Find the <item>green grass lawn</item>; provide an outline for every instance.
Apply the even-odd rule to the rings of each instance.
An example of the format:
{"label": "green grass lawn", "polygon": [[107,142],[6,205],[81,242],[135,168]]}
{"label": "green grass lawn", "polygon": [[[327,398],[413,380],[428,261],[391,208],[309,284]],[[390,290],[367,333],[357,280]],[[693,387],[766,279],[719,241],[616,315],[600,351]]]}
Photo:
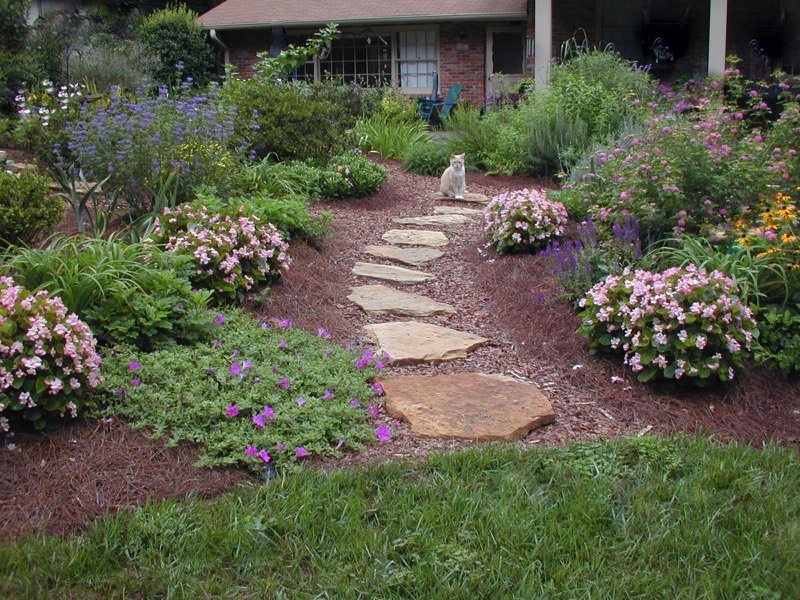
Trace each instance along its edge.
{"label": "green grass lawn", "polygon": [[94,523],[83,532],[67,538],[30,538],[0,547],[0,595],[4,598],[68,597],[277,598],[793,598],[800,588],[800,462],[797,451],[785,448],[720,445],[701,438],[634,438],[523,451],[497,445],[433,457],[420,464],[402,463],[325,473],[310,470],[243,488],[214,501],[160,502]]}

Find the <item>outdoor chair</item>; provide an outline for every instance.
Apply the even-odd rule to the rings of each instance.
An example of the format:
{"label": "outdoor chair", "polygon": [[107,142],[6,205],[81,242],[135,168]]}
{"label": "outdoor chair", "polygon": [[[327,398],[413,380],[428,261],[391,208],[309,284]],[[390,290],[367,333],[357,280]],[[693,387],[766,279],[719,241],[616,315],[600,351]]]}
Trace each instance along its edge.
{"label": "outdoor chair", "polygon": [[448,118],[452,110],[456,105],[463,87],[459,82],[450,87],[444,101],[425,99],[419,99],[419,114],[429,125],[436,126],[440,125],[444,119]]}

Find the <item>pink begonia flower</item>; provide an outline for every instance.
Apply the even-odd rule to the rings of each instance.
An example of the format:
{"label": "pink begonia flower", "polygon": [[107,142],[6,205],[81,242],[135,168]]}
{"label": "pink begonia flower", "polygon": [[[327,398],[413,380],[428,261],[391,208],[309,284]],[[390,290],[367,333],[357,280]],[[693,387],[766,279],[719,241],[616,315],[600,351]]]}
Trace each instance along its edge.
{"label": "pink begonia flower", "polygon": [[300,458],[304,457],[308,455],[308,452],[304,447],[300,446],[296,448],[296,458]]}
{"label": "pink begonia flower", "polygon": [[138,362],[134,361],[130,361],[129,364],[129,369],[132,370],[140,370],[141,366]]}
{"label": "pink begonia flower", "polygon": [[385,426],[380,426],[374,432],[376,436],[379,440],[383,442],[389,440],[391,437],[391,431]]}
{"label": "pink begonia flower", "polygon": [[239,415],[239,411],[238,407],[234,404],[228,404],[226,411],[227,416],[232,417],[234,417]]}

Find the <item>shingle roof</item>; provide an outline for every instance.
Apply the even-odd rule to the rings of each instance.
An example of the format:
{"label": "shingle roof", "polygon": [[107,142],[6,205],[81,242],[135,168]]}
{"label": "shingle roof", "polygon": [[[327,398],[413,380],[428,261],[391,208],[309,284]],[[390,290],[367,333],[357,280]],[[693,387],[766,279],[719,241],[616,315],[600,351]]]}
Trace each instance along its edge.
{"label": "shingle roof", "polygon": [[253,27],[319,25],[331,22],[342,24],[391,24],[407,22],[434,21],[519,19],[526,16],[527,0],[228,0],[201,16],[198,21],[204,28],[231,29]]}

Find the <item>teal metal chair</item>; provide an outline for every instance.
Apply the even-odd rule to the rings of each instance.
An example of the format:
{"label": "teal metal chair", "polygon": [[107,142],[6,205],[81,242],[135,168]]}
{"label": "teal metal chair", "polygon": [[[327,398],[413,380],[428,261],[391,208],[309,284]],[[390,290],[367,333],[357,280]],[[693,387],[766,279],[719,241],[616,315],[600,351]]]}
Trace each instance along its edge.
{"label": "teal metal chair", "polygon": [[452,110],[457,104],[461,92],[464,86],[458,83],[450,87],[444,100],[438,101],[427,99],[419,99],[419,113],[422,118],[432,126],[437,126],[441,124],[444,119],[448,118]]}

